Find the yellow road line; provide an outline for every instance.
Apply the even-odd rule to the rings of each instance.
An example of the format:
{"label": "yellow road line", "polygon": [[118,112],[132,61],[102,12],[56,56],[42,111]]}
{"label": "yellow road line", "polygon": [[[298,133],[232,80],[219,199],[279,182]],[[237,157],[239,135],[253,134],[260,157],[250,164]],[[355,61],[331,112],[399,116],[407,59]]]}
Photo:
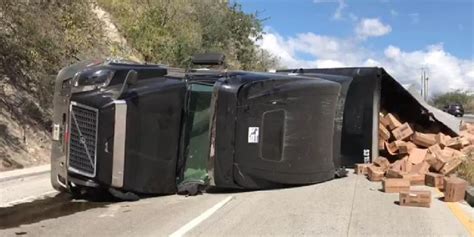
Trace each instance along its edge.
{"label": "yellow road line", "polygon": [[[474,236],[474,217],[469,218],[461,208],[460,209],[459,203],[455,202],[444,202],[446,203],[448,207],[454,215],[465,227],[468,231],[471,236]],[[435,189],[438,193],[443,194],[438,188]]]}

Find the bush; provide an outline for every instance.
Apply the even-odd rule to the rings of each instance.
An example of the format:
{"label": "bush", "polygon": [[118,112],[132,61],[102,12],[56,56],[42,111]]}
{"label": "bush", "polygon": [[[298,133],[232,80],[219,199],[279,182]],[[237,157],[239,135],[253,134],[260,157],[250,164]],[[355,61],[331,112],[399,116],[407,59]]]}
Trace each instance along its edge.
{"label": "bush", "polygon": [[[2,0],[0,7],[0,79],[15,88],[16,92],[12,98],[6,96],[0,91],[1,100],[18,120],[27,121],[35,121],[47,128],[51,110],[54,81],[55,76],[61,68],[79,60],[107,57],[117,55],[127,57],[128,52],[120,47],[115,47],[104,35],[103,22],[98,19],[92,9],[97,0],[34,0]],[[256,14],[245,14],[237,3],[228,4],[226,1],[200,0],[98,0],[99,5],[109,12],[118,24],[118,28],[128,41],[147,61],[156,62],[182,67],[188,67],[192,54],[212,51],[225,53],[230,68],[249,70],[265,70],[274,66],[278,61],[267,52],[260,49],[256,46],[253,39],[259,39],[263,33],[260,20]],[[19,98],[25,101],[23,108],[16,102]]]}
{"label": "bush", "polygon": [[469,158],[460,165],[457,172],[458,176],[464,179],[470,183],[470,185],[474,185],[474,157],[470,156],[472,157]]}
{"label": "bush", "polygon": [[432,104],[437,107],[441,109],[446,105],[452,104],[454,103],[458,103],[462,104],[464,108],[466,113],[474,113],[474,95],[470,94],[468,91],[456,90],[457,91],[449,92],[447,93],[434,95],[431,101]]}
{"label": "bush", "polygon": [[196,53],[211,52],[220,52],[226,54],[226,60],[230,68],[248,70],[266,70],[276,66],[277,59],[255,45],[255,39],[260,39],[263,33],[262,22],[257,13],[253,14],[244,13],[239,4],[225,1],[199,0],[125,0],[121,1],[113,0],[98,0],[99,5],[108,11],[118,23],[120,29],[127,39],[144,57],[146,61],[156,62],[179,67],[189,67],[191,56]]}
{"label": "bush", "polygon": [[81,59],[99,57],[107,54],[105,43],[101,41],[102,37],[98,20],[91,16],[90,6],[91,2],[87,0],[69,1],[32,1],[2,0],[0,7],[0,76],[5,76],[14,86],[27,92],[37,98],[42,108],[49,108],[52,102],[53,78],[62,67]]}

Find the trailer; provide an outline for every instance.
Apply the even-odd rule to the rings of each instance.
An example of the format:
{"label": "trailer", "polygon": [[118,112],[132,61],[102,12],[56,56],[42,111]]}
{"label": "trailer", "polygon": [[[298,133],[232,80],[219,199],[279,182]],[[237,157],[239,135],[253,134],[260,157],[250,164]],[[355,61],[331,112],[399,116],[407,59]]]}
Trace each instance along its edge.
{"label": "trailer", "polygon": [[458,120],[429,105],[418,95],[407,90],[396,80],[382,68],[374,67],[355,67],[353,68],[305,68],[278,70],[277,73],[288,75],[295,75],[308,77],[319,78],[340,83],[342,87],[341,93],[338,99],[338,105],[336,114],[334,137],[334,150],[336,166],[351,167],[358,163],[369,163],[379,157],[378,136],[379,112],[389,112],[398,115],[402,120],[425,128],[436,127],[441,132],[454,136],[459,132],[459,124]]}

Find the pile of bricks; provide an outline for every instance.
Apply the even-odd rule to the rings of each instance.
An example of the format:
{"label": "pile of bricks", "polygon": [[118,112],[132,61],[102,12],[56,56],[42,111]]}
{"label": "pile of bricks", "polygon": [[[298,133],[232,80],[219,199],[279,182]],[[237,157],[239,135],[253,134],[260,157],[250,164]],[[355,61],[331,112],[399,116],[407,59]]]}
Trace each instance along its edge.
{"label": "pile of bricks", "polygon": [[416,131],[415,125],[400,121],[396,115],[389,113],[385,115],[381,113],[379,121],[379,153],[384,156],[377,157],[371,164],[356,164],[355,173],[367,175],[369,181],[382,181],[384,192],[395,192],[400,193],[400,206],[413,206],[430,207],[431,193],[427,191],[412,190],[411,186],[424,185],[438,188],[444,190],[445,201],[454,202],[463,200],[467,186],[467,182],[452,175],[459,165],[474,154],[474,125],[462,124],[460,136],[453,137],[441,132],[436,133],[423,131]]}

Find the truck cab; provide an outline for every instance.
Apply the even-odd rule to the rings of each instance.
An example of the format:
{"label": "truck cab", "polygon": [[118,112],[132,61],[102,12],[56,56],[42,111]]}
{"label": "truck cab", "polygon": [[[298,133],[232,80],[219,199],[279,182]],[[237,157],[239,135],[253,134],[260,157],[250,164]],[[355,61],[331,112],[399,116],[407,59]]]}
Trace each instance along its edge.
{"label": "truck cab", "polygon": [[[167,68],[161,65],[147,64],[117,60],[92,60],[78,63],[62,69],[58,74],[55,83],[51,165],[51,181],[54,188],[61,191],[74,192],[90,188],[110,188],[145,193],[175,193],[175,170],[177,152],[176,148],[179,142],[180,121],[185,90],[185,84],[178,75],[169,76]],[[173,172],[168,171],[167,166],[172,167]],[[161,180],[159,184],[150,180]]]}

